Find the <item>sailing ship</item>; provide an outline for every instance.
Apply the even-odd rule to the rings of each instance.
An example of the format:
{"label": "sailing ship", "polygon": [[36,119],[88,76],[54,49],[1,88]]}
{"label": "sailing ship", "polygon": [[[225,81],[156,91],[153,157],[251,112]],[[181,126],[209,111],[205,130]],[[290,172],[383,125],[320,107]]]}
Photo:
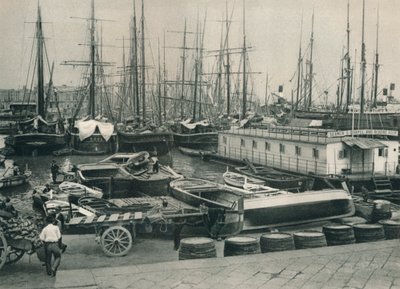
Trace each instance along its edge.
{"label": "sailing ship", "polygon": [[[64,125],[60,114],[58,120],[50,121],[47,117],[47,104],[53,91],[52,77],[54,65],[53,63],[50,73],[47,95],[45,94],[44,75],[45,64],[44,60],[49,58],[44,56],[46,52],[45,45],[45,39],[43,34],[41,12],[40,6],[38,6],[38,12],[37,16],[35,36],[34,40],[36,45],[36,64],[37,72],[36,76],[37,84],[36,115],[32,118],[25,119],[18,122],[18,133],[10,136],[6,140],[6,145],[14,148],[17,153],[24,154],[36,154],[41,153],[45,154],[57,149],[63,148],[65,144]],[[33,92],[31,89],[29,95]],[[49,62],[47,67],[50,67]]]}
{"label": "sailing ship", "polygon": [[[92,0],[91,4],[90,31],[90,60],[83,62],[65,61],[64,65],[82,65],[89,68],[89,76],[88,81],[89,93],[85,89],[82,94],[74,116],[71,121],[71,144],[75,154],[103,154],[117,151],[118,147],[117,140],[117,136],[113,122],[113,116],[110,108],[108,105],[108,117],[103,116],[103,103],[109,104],[108,93],[105,87],[103,70],[104,66],[111,66],[112,64],[107,62],[103,62],[100,58],[98,50],[98,42],[96,38],[96,23],[94,1]],[[84,100],[88,95],[88,106],[87,115],[77,120],[80,109],[83,104]],[[96,98],[103,97],[106,99],[98,105]],[[102,83],[102,87],[97,87],[96,79],[101,79]]]}
{"label": "sailing ship", "polygon": [[[136,14],[135,1],[133,1],[132,37],[129,69],[126,72],[124,67],[124,86],[123,93],[126,99],[130,93],[130,98],[126,100],[128,101],[130,110],[128,113],[134,116],[137,121],[131,121],[117,127],[119,151],[124,152],[148,151],[155,155],[159,156],[169,154],[173,143],[173,137],[171,132],[162,127],[161,109],[161,95],[159,95],[158,108],[158,127],[149,123],[146,113],[148,107],[147,103],[146,78],[146,66],[144,24],[144,1],[142,1],[141,10],[141,46],[139,50],[138,39],[138,33],[136,25]],[[141,68],[140,73],[141,84],[139,82],[139,67]],[[141,61],[140,66],[138,60],[139,56]],[[129,84],[126,90],[127,83]]]}

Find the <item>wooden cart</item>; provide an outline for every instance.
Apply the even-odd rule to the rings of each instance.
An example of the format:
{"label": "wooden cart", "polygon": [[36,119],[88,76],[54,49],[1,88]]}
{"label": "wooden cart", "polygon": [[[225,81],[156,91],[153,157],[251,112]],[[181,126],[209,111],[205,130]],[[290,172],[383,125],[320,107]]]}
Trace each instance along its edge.
{"label": "wooden cart", "polygon": [[34,252],[33,244],[30,240],[20,239],[16,240],[8,238],[7,239],[0,227],[0,270],[5,265],[14,263],[21,259],[26,252],[30,253],[30,254]]}
{"label": "wooden cart", "polygon": [[160,198],[142,198],[120,199],[115,202],[124,202],[120,208],[119,213],[114,207],[115,213],[91,216],[75,217],[71,219],[65,224],[67,229],[75,227],[94,228],[96,233],[96,240],[100,245],[104,253],[108,256],[116,257],[126,255],[131,248],[136,235],[136,225],[141,224],[146,226],[151,229],[154,224],[158,224],[166,228],[167,225],[178,223],[193,222],[202,222],[204,216],[208,214],[208,209],[204,207],[200,208],[195,208],[168,197]]}

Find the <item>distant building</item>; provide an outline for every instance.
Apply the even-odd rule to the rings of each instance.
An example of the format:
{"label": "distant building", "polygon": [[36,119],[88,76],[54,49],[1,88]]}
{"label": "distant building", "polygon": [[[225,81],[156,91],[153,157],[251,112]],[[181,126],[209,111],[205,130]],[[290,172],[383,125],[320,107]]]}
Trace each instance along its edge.
{"label": "distant building", "polygon": [[242,160],[246,158],[253,163],[298,173],[311,173],[324,175],[331,174],[339,175],[346,174],[375,175],[373,174],[395,175],[398,162],[399,140],[392,140],[372,138],[372,136],[397,136],[399,131],[377,130],[359,130],[353,132],[354,137],[351,136],[351,131],[338,131],[322,129],[298,128],[279,126],[266,129],[247,128],[243,129],[234,128],[227,131],[220,132],[218,138],[218,154],[223,157],[235,160]]}

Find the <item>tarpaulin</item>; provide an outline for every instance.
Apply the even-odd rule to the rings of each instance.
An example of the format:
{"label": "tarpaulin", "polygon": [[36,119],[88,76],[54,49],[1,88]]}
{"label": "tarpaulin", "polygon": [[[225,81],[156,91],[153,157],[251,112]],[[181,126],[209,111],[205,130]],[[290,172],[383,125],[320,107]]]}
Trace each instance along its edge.
{"label": "tarpaulin", "polygon": [[79,120],[75,122],[75,126],[79,131],[79,137],[81,141],[93,135],[93,134],[96,130],[96,128],[98,128],[100,133],[106,142],[107,141],[111,138],[111,137],[114,131],[114,125],[111,123],[102,122],[95,120]]}

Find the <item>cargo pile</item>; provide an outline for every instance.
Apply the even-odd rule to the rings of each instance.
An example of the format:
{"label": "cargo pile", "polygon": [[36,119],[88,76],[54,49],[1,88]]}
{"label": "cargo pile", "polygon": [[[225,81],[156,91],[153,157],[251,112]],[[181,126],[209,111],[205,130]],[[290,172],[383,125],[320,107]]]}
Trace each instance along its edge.
{"label": "cargo pile", "polygon": [[27,240],[32,242],[36,242],[38,238],[39,233],[35,224],[30,220],[19,217],[7,218],[0,216],[0,226],[6,238],[6,239],[19,240]]}

